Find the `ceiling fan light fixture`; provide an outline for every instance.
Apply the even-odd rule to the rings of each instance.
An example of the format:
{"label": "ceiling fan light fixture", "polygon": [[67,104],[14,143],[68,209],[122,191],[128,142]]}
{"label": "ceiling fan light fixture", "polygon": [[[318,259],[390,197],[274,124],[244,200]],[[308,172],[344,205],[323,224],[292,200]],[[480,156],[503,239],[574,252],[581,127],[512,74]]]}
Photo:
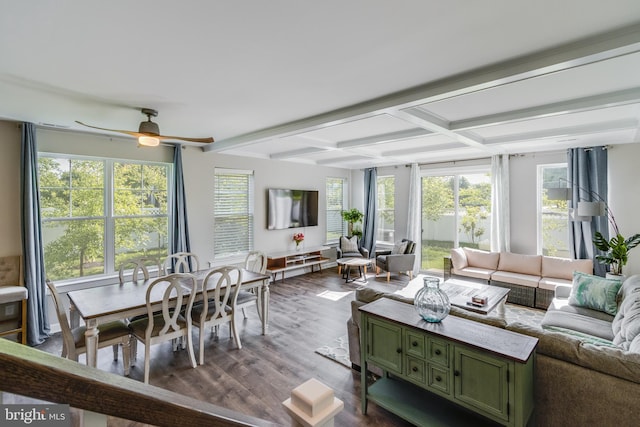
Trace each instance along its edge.
{"label": "ceiling fan light fixture", "polygon": [[138,141],[139,145],[146,146],[154,147],[159,145],[160,141],[158,138],[151,136],[139,136]]}

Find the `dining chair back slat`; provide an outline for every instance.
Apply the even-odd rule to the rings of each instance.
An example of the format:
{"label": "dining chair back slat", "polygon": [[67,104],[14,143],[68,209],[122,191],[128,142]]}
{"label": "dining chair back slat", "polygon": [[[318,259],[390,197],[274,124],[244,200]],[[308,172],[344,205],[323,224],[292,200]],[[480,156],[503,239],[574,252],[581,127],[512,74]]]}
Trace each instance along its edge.
{"label": "dining chair back slat", "polygon": [[167,256],[162,263],[162,268],[165,275],[172,273],[193,273],[199,271],[200,267],[198,258],[196,254],[189,252],[179,252]]}

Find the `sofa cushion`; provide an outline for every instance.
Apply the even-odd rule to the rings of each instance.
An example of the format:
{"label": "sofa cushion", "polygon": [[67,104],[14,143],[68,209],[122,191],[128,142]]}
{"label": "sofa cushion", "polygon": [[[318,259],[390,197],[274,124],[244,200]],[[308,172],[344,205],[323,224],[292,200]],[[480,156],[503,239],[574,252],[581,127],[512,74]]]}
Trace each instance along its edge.
{"label": "sofa cushion", "polygon": [[496,270],[476,267],[467,267],[460,270],[454,268],[452,272],[456,275],[469,277],[486,280],[487,282],[491,279],[491,274]]}
{"label": "sofa cushion", "polygon": [[501,252],[500,255],[497,271],[502,271],[525,274],[535,276],[540,276],[541,272],[541,255],[529,255],[517,254],[509,252]]}
{"label": "sofa cushion", "polygon": [[578,271],[589,274],[593,273],[593,262],[591,259],[577,260],[556,257],[544,256],[543,255],[541,265],[541,274],[543,278],[557,278],[571,281],[573,278],[573,272]]}
{"label": "sofa cushion", "polygon": [[468,263],[466,255],[462,248],[455,248],[451,250],[451,260],[454,270],[460,270],[467,267]]}
{"label": "sofa cushion", "polygon": [[497,268],[500,256],[501,253],[484,251],[471,248],[464,247],[463,250],[466,256],[469,266],[474,267],[478,267],[483,268],[489,270],[496,270]]}
{"label": "sofa cushion", "polygon": [[550,329],[561,328],[575,331],[601,338],[606,340],[613,341],[614,336],[610,321],[605,320],[578,313],[559,310],[548,310],[541,323],[542,329]]}
{"label": "sofa cushion", "polygon": [[570,305],[589,308],[595,310],[602,311],[611,315],[615,315],[617,311],[617,295],[619,290],[622,285],[622,281],[615,279],[608,279],[575,271],[573,274],[573,283],[569,301]]}
{"label": "sofa cushion", "polygon": [[340,239],[340,247],[343,253],[358,253],[358,236],[353,236],[349,238],[345,237],[346,236],[341,236]]}
{"label": "sofa cushion", "polygon": [[501,282],[529,287],[536,288],[540,279],[540,276],[534,275],[525,274],[499,270],[491,274],[491,280]]}
{"label": "sofa cushion", "polygon": [[567,280],[563,279],[546,277],[542,277],[537,286],[541,289],[551,290],[555,291],[559,287],[565,287],[572,288],[572,280]]}
{"label": "sofa cushion", "polygon": [[637,340],[640,335],[640,288],[637,287],[627,292],[612,323],[612,327],[614,334],[613,342],[628,351],[632,348],[636,348],[638,344]]}

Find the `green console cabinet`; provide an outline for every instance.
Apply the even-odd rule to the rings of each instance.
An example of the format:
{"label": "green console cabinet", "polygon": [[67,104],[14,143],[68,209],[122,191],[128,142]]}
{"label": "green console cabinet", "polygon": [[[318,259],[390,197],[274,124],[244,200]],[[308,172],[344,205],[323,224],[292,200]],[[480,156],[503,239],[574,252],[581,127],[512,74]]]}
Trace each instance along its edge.
{"label": "green console cabinet", "polygon": [[[533,374],[537,339],[450,315],[437,324],[423,321],[411,305],[389,299],[383,298],[361,307],[362,389],[362,412],[366,414],[368,400],[373,402],[412,423],[421,426],[495,425],[526,426],[533,411]],[[373,384],[367,384],[367,368],[370,363],[383,369],[384,375]]]}

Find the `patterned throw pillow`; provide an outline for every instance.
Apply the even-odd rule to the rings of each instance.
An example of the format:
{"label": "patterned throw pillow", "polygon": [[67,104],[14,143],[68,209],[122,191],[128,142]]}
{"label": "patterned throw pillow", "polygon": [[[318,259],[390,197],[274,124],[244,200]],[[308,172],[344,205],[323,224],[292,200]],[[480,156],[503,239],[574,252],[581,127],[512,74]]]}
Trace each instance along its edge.
{"label": "patterned throw pillow", "polygon": [[353,236],[349,238],[342,236],[340,239],[340,249],[341,247],[343,253],[346,253],[359,252],[358,245],[358,238],[357,236]]}
{"label": "patterned throw pillow", "polygon": [[583,307],[604,312],[609,314],[615,316],[617,311],[617,305],[616,300],[617,294],[622,284],[621,280],[609,279],[576,271],[573,274],[573,280],[572,289],[569,298],[569,304],[574,306]]}
{"label": "patterned throw pillow", "polygon": [[401,241],[395,243],[393,248],[391,252],[391,254],[404,254],[406,250],[408,243],[407,241]]}

